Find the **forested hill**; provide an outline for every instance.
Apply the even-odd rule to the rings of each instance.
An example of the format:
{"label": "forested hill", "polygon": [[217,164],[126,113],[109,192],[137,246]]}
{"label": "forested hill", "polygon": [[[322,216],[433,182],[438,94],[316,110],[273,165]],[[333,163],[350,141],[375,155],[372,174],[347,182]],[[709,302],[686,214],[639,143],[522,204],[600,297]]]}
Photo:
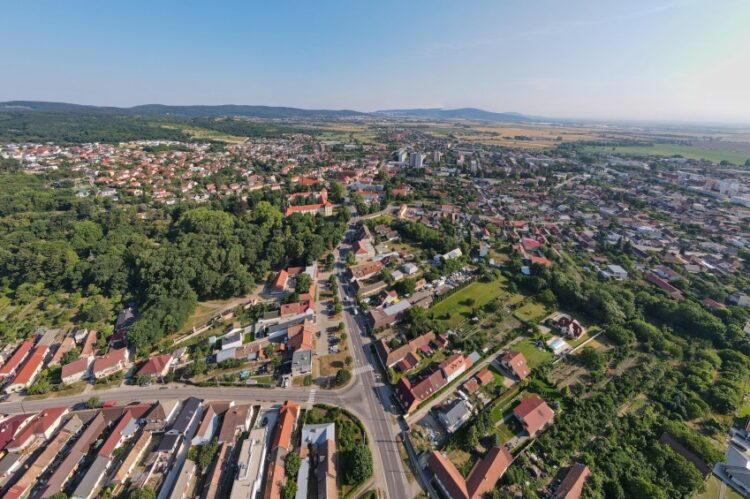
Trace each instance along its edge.
{"label": "forested hill", "polygon": [[51,111],[60,112],[132,115],[196,117],[203,116],[231,116],[268,119],[310,118],[329,119],[363,116],[366,114],[351,110],[337,110],[307,109],[288,107],[249,105],[173,105],[151,104],[128,107],[104,107],[52,102],[30,101],[10,101],[0,103],[0,111]]}

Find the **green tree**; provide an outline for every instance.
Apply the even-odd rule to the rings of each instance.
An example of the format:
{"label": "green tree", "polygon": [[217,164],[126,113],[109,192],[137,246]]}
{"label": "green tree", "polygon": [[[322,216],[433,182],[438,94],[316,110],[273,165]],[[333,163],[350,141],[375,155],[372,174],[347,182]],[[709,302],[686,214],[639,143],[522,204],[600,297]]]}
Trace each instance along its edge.
{"label": "green tree", "polygon": [[86,407],[89,409],[93,409],[101,407],[101,401],[100,397],[96,396],[93,396],[88,399],[86,403]]}
{"label": "green tree", "polygon": [[128,496],[129,499],[155,499],[156,496],[153,490],[148,487],[144,487],[142,488],[138,488],[131,491]]}
{"label": "green tree", "polygon": [[369,447],[365,444],[356,444],[353,448],[345,453],[344,462],[348,463],[344,471],[344,482],[349,485],[354,485],[362,482],[370,478],[373,472],[373,465],[372,456]]}

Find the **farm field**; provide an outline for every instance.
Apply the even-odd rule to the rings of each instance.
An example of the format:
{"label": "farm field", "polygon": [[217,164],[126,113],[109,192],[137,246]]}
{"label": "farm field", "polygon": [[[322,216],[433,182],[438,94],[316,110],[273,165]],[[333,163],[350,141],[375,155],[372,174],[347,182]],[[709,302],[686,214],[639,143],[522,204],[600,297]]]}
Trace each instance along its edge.
{"label": "farm field", "polygon": [[653,155],[660,156],[669,156],[680,155],[686,158],[698,160],[704,159],[718,163],[724,160],[736,164],[744,164],[750,157],[750,153],[728,149],[724,149],[674,144],[656,144],[652,146],[589,146],[584,148],[585,151],[592,152],[608,152],[620,154],[629,154],[639,156]]}

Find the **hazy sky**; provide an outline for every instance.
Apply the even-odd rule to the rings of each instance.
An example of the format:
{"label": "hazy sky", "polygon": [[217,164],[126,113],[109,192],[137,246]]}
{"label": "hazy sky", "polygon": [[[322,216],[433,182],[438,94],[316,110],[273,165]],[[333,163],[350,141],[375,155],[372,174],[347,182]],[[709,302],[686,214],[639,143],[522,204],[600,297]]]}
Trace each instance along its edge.
{"label": "hazy sky", "polygon": [[413,107],[479,107],[495,111],[513,111],[544,116],[676,120],[750,121],[750,0],[378,0],[152,1],[4,0],[0,9],[0,100],[50,100],[89,104],[125,106],[148,103],[183,104],[256,104],[360,110]]}

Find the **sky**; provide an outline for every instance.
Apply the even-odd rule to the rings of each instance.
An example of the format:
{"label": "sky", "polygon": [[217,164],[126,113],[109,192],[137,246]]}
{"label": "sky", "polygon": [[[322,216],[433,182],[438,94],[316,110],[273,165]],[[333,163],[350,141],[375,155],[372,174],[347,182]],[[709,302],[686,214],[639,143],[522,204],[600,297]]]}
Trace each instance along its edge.
{"label": "sky", "polygon": [[153,0],[4,0],[0,12],[0,100],[43,100],[98,105],[130,106],[141,104],[249,104],[366,111],[422,107],[477,107],[496,112],[519,112],[536,116],[628,120],[750,122],[750,0],[237,0],[233,1]]}

